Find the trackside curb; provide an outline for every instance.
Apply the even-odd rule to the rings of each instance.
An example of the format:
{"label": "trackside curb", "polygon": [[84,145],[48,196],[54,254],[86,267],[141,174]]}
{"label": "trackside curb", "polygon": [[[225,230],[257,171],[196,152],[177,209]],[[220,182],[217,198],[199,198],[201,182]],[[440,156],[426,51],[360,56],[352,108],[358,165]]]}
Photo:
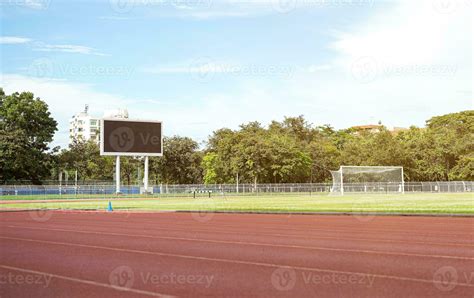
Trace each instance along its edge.
{"label": "trackside curb", "polygon": [[[225,214],[238,214],[261,215],[305,215],[309,216],[313,215],[324,216],[352,216],[356,215],[373,216],[395,216],[418,217],[457,217],[474,218],[474,214],[449,214],[417,213],[398,213],[376,212],[372,213],[360,212],[289,212],[267,211],[231,211],[233,210],[225,211],[226,210],[218,211],[194,210],[125,210],[117,209],[112,213],[134,213],[138,214],[143,213],[153,214],[168,213],[202,213]],[[49,209],[44,208],[26,209],[4,208],[0,208],[0,212],[18,212],[41,211],[49,210],[49,211],[69,213],[82,213],[101,212],[108,213],[105,209]]]}

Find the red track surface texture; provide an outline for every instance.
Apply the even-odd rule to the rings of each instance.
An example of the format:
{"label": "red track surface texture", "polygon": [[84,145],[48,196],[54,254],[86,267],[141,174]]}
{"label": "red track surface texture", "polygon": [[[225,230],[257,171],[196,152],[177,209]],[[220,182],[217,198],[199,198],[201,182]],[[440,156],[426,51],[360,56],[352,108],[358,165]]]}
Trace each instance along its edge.
{"label": "red track surface texture", "polygon": [[0,265],[0,297],[60,296],[97,297],[185,296],[284,297],[474,297],[474,218],[324,216],[160,213],[153,214],[54,212],[1,212],[0,219],[1,260]]}

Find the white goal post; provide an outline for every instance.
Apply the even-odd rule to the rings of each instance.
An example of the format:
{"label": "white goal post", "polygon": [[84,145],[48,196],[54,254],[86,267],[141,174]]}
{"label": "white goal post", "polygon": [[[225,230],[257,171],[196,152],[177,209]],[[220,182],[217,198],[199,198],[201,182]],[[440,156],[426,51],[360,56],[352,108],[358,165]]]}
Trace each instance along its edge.
{"label": "white goal post", "polygon": [[339,170],[331,172],[333,180],[333,185],[331,189],[331,194],[336,194],[343,195],[346,193],[404,193],[404,176],[403,167],[397,166],[341,166]]}

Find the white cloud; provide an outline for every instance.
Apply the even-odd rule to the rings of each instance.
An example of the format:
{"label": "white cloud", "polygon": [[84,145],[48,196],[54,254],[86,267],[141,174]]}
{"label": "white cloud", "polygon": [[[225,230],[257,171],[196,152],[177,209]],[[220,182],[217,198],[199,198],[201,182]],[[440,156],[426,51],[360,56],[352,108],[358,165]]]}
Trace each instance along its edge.
{"label": "white cloud", "polygon": [[338,53],[338,63],[349,70],[354,62],[363,57],[369,57],[383,66],[450,64],[464,63],[469,62],[470,68],[472,44],[472,32],[471,28],[472,16],[470,9],[460,7],[449,13],[441,13],[435,4],[442,1],[462,4],[459,0],[400,0],[392,2],[392,9],[381,10],[366,21],[357,25],[352,24],[350,29],[335,34],[335,42],[329,46]]}
{"label": "white cloud", "polygon": [[23,44],[31,42],[32,40],[28,38],[15,36],[0,36],[0,44]]}
{"label": "white cloud", "polygon": [[142,69],[144,73],[157,74],[184,74],[188,73],[193,74],[220,73],[228,73],[242,66],[232,63],[224,63],[214,62],[212,59],[203,58],[187,63],[179,63],[175,65],[165,65],[153,67],[147,67]]}
{"label": "white cloud", "polygon": [[25,44],[31,46],[35,51],[56,52],[62,52],[82,54],[89,55],[95,55],[104,56],[104,54],[99,52],[95,49],[91,47],[83,46],[79,45],[63,44],[49,44],[42,42],[34,40],[30,38],[15,36],[0,36],[0,44],[5,44],[18,45]]}
{"label": "white cloud", "polygon": [[[48,8],[49,5],[51,0],[21,0],[15,1],[15,0],[11,2],[14,2],[16,6],[17,5],[18,5],[33,9],[44,9]],[[5,0],[8,1],[10,0]]]}
{"label": "white cloud", "polygon": [[435,1],[402,1],[393,1],[391,9],[384,8],[362,22],[341,30],[334,35],[334,42],[329,45],[335,56],[329,63],[335,67],[324,72],[311,74],[298,74],[293,77],[287,90],[291,98],[298,98],[307,102],[323,100],[331,112],[321,113],[318,117],[339,127],[347,126],[348,122],[354,124],[381,121],[396,126],[423,125],[425,120],[433,116],[473,108],[472,95],[472,15],[465,1],[457,1],[457,10],[440,11]]}
{"label": "white cloud", "polygon": [[93,48],[85,46],[76,45],[60,44],[53,45],[47,44],[40,44],[40,45],[33,48],[37,51],[54,52],[60,52],[75,53],[89,55],[97,55],[101,56],[105,55],[99,52],[98,52]]}
{"label": "white cloud", "polygon": [[167,0],[159,1],[137,0],[111,0],[112,13],[125,15],[131,13],[141,10],[142,12],[146,11],[141,17],[180,18],[188,18],[201,20],[205,20],[223,18],[243,18],[263,15],[271,13],[277,13],[280,6],[280,0],[257,0],[253,1],[229,0],[194,0],[190,1],[186,0]]}

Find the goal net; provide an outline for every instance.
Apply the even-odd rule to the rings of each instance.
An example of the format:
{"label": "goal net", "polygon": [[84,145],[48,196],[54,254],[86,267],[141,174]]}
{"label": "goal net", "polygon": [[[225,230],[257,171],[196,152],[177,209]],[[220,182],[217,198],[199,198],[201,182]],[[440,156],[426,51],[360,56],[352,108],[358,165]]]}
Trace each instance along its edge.
{"label": "goal net", "polygon": [[333,185],[331,189],[331,193],[334,194],[344,195],[346,193],[404,193],[404,188],[403,167],[377,166],[341,166],[338,171],[331,171],[333,179]]}

